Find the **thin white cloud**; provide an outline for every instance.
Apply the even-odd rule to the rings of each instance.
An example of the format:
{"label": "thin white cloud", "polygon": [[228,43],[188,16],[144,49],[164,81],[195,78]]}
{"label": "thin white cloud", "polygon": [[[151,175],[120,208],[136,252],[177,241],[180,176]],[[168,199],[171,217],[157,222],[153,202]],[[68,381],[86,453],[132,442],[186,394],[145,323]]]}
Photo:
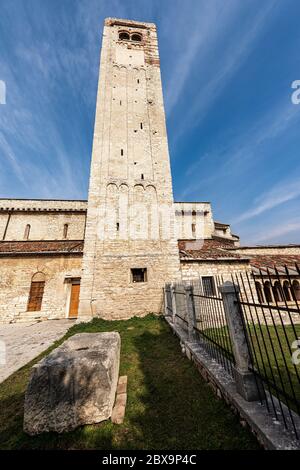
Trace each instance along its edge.
{"label": "thin white cloud", "polygon": [[279,240],[283,237],[291,234],[295,232],[300,232],[300,220],[296,220],[291,220],[287,222],[281,222],[273,227],[272,228],[268,227],[268,231],[267,229],[262,230],[260,234],[256,234],[253,240],[256,243],[266,242],[274,240]]}
{"label": "thin white cloud", "polygon": [[[1,156],[5,158],[14,171],[17,177],[22,184],[26,184],[26,178],[24,172],[24,168],[21,163],[16,156],[11,146],[2,132],[0,132],[0,142]],[[3,166],[3,161],[2,164]]]}
{"label": "thin white cloud", "polygon": [[261,196],[254,201],[254,207],[242,214],[233,221],[235,223],[241,222],[255,217],[280,205],[286,202],[296,199],[300,197],[300,178],[281,182],[276,185],[270,189],[266,192],[260,195]]}
{"label": "thin white cloud", "polygon": [[[235,134],[235,138],[230,142],[226,140],[224,149],[219,147],[212,152],[207,153],[197,161],[192,163],[186,170],[186,175],[189,179],[189,184],[185,184],[185,188],[180,197],[184,198],[199,191],[204,184],[211,183],[230,174],[234,172],[238,176],[239,173],[243,173],[249,164],[253,165],[262,157],[257,151],[260,145],[269,140],[271,141],[281,136],[286,130],[297,122],[300,118],[299,107],[294,105],[285,97],[283,98],[262,116],[251,128],[247,128],[243,130],[238,129]],[[205,169],[205,162],[208,160],[216,162],[215,172],[209,176],[205,176],[205,180],[199,178],[196,173],[196,182],[191,181],[191,177],[197,169]],[[222,159],[220,161],[220,155],[222,155]]]}
{"label": "thin white cloud", "polygon": [[[222,49],[222,54],[211,69],[206,85],[200,87],[195,94],[190,107],[186,107],[186,112],[182,120],[181,125],[173,140],[173,147],[184,134],[184,133],[199,124],[205,117],[209,109],[215,102],[222,91],[227,85],[253,49],[257,41],[264,30],[270,17],[276,10],[275,8],[279,3],[275,0],[272,2],[267,2],[259,8],[258,12],[249,28],[244,31],[243,34],[231,41],[230,46]],[[200,75],[202,70],[204,74],[207,66],[209,66],[215,51],[222,43],[222,39],[232,26],[232,24],[239,22],[239,16],[241,12],[237,5],[241,8],[241,3],[233,2],[228,10],[226,3],[226,9],[222,15],[222,28],[216,28],[212,21],[208,28],[211,32],[211,37],[206,37],[202,44],[204,48],[197,62],[190,61],[186,61],[184,71],[184,77],[188,78],[191,68],[196,65]],[[177,98],[181,90],[186,84],[186,79],[177,93]],[[197,49],[193,49],[195,58]],[[201,61],[201,55],[203,55],[203,61]],[[180,79],[178,84],[181,85]]]}
{"label": "thin white cloud", "polygon": [[[193,19],[186,21],[186,18],[190,16],[191,9],[189,4],[178,3],[173,7],[172,11],[164,16],[170,20],[164,23],[162,27],[166,29],[162,33],[165,40],[172,40],[171,46],[176,53],[173,58],[169,58],[169,78],[166,84],[166,92],[165,101],[167,114],[170,115],[188,86],[189,79],[191,71],[196,66],[200,74],[204,72],[212,59],[212,54],[221,38],[238,17],[241,10],[241,4],[235,0],[227,0],[226,5],[218,0],[212,0],[208,2],[203,0],[196,2],[193,6]],[[182,12],[178,16],[178,11]],[[220,16],[222,20],[220,23]]]}

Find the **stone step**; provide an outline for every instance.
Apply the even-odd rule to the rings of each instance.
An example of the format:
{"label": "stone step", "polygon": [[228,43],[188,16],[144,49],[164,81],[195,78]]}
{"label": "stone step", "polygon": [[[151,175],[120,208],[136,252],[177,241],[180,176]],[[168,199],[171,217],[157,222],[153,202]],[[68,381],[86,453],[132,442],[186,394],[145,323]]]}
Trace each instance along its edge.
{"label": "stone step", "polygon": [[13,322],[16,323],[24,323],[33,322],[47,321],[48,319],[48,317],[44,317],[40,315],[35,315],[21,314],[18,316],[14,317]]}

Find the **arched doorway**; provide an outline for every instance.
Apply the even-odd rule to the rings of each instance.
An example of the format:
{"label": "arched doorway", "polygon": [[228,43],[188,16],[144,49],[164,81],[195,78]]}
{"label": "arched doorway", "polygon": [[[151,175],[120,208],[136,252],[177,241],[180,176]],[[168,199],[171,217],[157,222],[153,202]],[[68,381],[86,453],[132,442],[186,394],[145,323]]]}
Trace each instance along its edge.
{"label": "arched doorway", "polygon": [[29,295],[27,307],[27,311],[31,312],[36,311],[40,311],[42,306],[42,302],[44,293],[45,283],[45,277],[44,273],[40,272],[36,272],[33,276],[31,280],[31,283]]}

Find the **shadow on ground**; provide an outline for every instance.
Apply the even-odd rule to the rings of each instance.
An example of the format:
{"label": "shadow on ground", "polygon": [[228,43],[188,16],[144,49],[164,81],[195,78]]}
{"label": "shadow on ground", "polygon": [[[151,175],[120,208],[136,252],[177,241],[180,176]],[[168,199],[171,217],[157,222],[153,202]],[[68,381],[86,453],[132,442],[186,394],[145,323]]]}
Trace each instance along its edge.
{"label": "shadow on ground", "polygon": [[114,425],[109,421],[95,425],[82,427],[76,431],[59,435],[51,433],[35,437],[26,436],[22,430],[24,395],[29,376],[31,364],[17,372],[0,386],[0,448],[85,449],[89,448],[102,449],[258,449],[259,447],[254,437],[240,425],[238,419],[224,403],[216,398],[210,388],[202,379],[192,363],[182,356],[178,340],[172,333],[163,319],[150,315],[143,319],[133,318],[127,321],[109,322],[95,319],[92,323],[73,326],[64,339],[73,334],[80,332],[119,331],[122,339],[121,364],[120,375],[128,375],[128,401],[125,422],[121,425]]}

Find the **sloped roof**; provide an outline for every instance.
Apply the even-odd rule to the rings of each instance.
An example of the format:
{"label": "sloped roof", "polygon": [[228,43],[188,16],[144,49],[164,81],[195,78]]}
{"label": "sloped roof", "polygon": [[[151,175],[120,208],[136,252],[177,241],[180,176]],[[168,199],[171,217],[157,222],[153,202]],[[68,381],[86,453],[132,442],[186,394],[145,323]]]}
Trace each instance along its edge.
{"label": "sloped roof", "polygon": [[179,240],[178,242],[180,257],[181,260],[237,260],[244,261],[248,260],[248,257],[242,256],[226,249],[229,245],[228,243],[224,243],[218,240],[214,239],[207,239],[203,240]]}
{"label": "sloped roof", "polygon": [[[277,255],[255,255],[250,257],[250,263],[253,268],[253,272],[259,274],[259,273],[264,274],[276,274],[276,269],[279,275],[287,275],[287,273],[290,275],[300,275],[300,255]],[[297,270],[297,266],[299,267],[299,271]],[[286,265],[287,271],[285,268]]]}
{"label": "sloped roof", "polygon": [[81,254],[83,251],[83,240],[66,240],[58,241],[54,240],[50,241],[0,241],[0,256],[19,255],[30,255],[35,254],[39,255],[54,254],[69,254],[74,253]]}

